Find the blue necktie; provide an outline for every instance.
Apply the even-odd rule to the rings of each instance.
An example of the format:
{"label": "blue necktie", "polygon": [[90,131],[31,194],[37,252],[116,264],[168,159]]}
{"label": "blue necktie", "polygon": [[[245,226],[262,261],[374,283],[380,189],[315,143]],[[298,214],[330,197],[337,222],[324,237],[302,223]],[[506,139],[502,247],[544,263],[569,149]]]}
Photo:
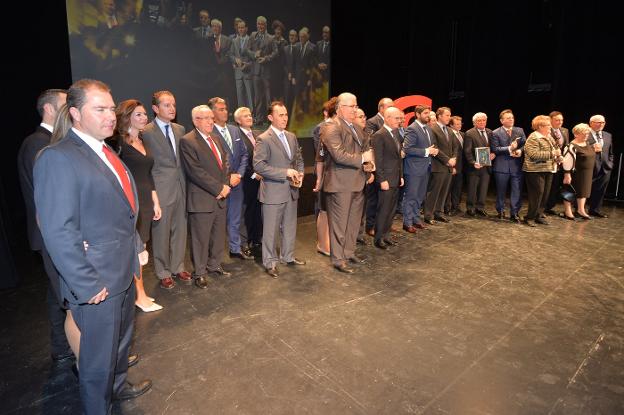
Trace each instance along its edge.
{"label": "blue necktie", "polygon": [[283,132],[280,132],[279,137],[287,153],[289,159],[292,159],[290,148]]}
{"label": "blue necktie", "polygon": [[172,143],[171,140],[171,136],[170,138],[169,131],[170,126],[171,125],[167,124],[165,126],[165,133],[166,139],[168,143],[174,159],[176,158],[176,154]]}

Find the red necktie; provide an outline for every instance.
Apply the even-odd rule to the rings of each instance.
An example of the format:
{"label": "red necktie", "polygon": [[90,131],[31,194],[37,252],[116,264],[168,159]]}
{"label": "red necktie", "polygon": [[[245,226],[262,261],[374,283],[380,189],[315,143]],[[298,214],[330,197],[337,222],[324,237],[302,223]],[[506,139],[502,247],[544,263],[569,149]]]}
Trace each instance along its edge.
{"label": "red necktie", "polygon": [[122,188],[131,206],[132,210],[136,212],[135,202],[133,190],[127,173],[121,161],[113,151],[107,146],[103,144],[103,151],[105,155],[115,170],[120,179]]}
{"label": "red necktie", "polygon": [[207,139],[206,139],[218,163],[220,169],[223,169],[222,162],[218,152],[215,144],[211,137],[212,136],[207,136]]}

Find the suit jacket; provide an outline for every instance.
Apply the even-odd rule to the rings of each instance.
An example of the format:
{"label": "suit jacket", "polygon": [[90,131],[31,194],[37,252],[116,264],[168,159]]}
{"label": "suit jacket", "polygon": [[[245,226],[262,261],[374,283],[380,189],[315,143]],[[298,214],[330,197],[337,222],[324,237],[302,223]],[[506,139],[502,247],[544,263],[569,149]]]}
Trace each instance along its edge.
{"label": "suit jacket", "polygon": [[265,32],[262,41],[259,37],[258,32],[253,32],[250,37],[251,44],[250,49],[255,56],[256,52],[260,52],[258,57],[264,57],[265,61],[262,63],[257,62],[256,58],[254,56],[253,75],[268,79],[270,75],[270,70],[269,70],[271,63],[278,55],[277,46],[272,35]]}
{"label": "suit jacket", "polygon": [[176,146],[176,155],[175,160],[171,152],[171,148],[166,138],[155,120],[145,126],[142,137],[149,150],[154,158],[154,164],[152,170],[152,174],[161,207],[168,206],[175,202],[179,191],[181,192],[181,197],[185,197],[186,187],[185,179],[180,159],[179,143],[181,138],[185,133],[185,128],[179,124],[171,123],[171,129],[175,138]]}
{"label": "suit jacket", "polygon": [[293,47],[294,59],[294,63],[296,82],[299,88],[306,88],[308,80],[310,79],[312,72],[316,65],[316,48],[314,44],[308,41],[305,46],[298,43],[295,51]]}
{"label": "suit jacket", "polygon": [[327,80],[331,70],[331,43],[329,40],[325,46],[325,41],[321,40],[316,43],[317,57],[317,63],[325,63],[328,67],[322,73],[323,79]]}
{"label": "suit jacket", "polygon": [[512,133],[510,137],[502,126],[493,131],[490,143],[490,150],[496,154],[496,156],[492,163],[493,163],[492,170],[498,173],[517,173],[522,171],[522,157],[512,157],[509,152],[509,146],[511,145],[512,141],[518,138],[518,147],[519,149],[523,148],[526,141],[526,136],[522,128],[518,127],[512,127]]}
{"label": "suit jacket", "polygon": [[403,145],[403,150],[405,154],[404,163],[404,175],[416,175],[421,176],[428,173],[431,162],[431,157],[426,155],[426,149],[431,146],[433,134],[428,126],[423,127],[429,132],[429,137],[420,125],[415,121],[408,126]]}
{"label": "suit jacket", "polygon": [[[480,147],[489,147],[492,140],[492,131],[486,127],[485,131],[488,141],[486,142],[481,135],[477,129],[473,127],[466,132],[464,138],[464,152],[466,159],[466,163],[465,170],[468,172],[475,172],[477,169],[474,168],[475,161],[475,148]],[[487,167],[488,173],[491,168]]]}
{"label": "suit jacket", "polygon": [[327,192],[357,192],[363,190],[366,179],[366,175],[362,167],[362,153],[370,148],[369,138],[359,126],[353,125],[357,135],[356,137],[345,121],[337,117],[334,122],[328,123],[321,130],[321,141],[328,154],[326,158],[324,173],[323,190]]}
{"label": "suit jacket", "polygon": [[187,211],[191,213],[206,212],[212,212],[218,208],[225,208],[226,204],[225,199],[215,199],[223,189],[223,185],[229,185],[228,160],[225,150],[219,141],[212,135],[213,140],[221,154],[222,162],[221,168],[212,150],[206,141],[197,130],[193,129],[180,140],[181,157],[187,179]]}
{"label": "suit jacket", "polygon": [[452,168],[447,165],[450,158],[456,157],[457,150],[455,146],[456,141],[452,139],[452,133],[447,125],[448,138],[437,123],[430,129],[433,133],[432,138],[432,144],[436,145],[439,151],[437,155],[431,159],[432,172],[452,172]]}
{"label": "suit jacket", "polygon": [[[594,175],[597,175],[601,171],[610,171],[613,169],[614,161],[614,157],[612,143],[612,135],[606,131],[602,131],[603,144],[602,153],[596,153],[596,158],[595,162]],[[594,134],[595,134],[592,130],[589,135],[587,142],[591,145],[595,144],[596,140]]]}
{"label": "suit jacket", "polygon": [[[244,43],[240,36],[236,36],[233,40],[230,50],[230,58],[234,71],[235,79],[251,79],[252,75],[253,57],[253,53],[250,49],[251,43],[249,36],[245,36]],[[242,63],[241,67],[237,66],[235,61],[236,57],[240,59]]]}
{"label": "suit jacket", "polygon": [[196,38],[201,39],[208,39],[213,36],[212,35],[212,28],[209,26],[206,27],[206,30],[205,37],[202,37],[202,26],[198,26],[198,27],[193,28],[193,33]]}
{"label": "suit jacket", "polygon": [[[230,64],[230,54],[232,46],[232,40],[227,36],[221,34],[221,35],[213,37],[214,41],[213,46],[217,64],[222,65]],[[216,44],[218,38],[220,46],[218,53],[216,49]],[[221,70],[225,70],[223,67]]]}
{"label": "suit jacket", "polygon": [[379,184],[384,181],[388,181],[390,187],[399,187],[402,174],[402,168],[401,145],[398,138],[391,134],[400,135],[396,129],[392,134],[384,127],[371,136],[371,145],[374,151],[376,168],[375,175],[375,181]]}
{"label": "suit jacket", "polygon": [[288,202],[290,200],[297,200],[299,196],[299,189],[295,187],[291,186],[286,174],[288,168],[294,169],[301,173],[304,173],[304,164],[300,148],[296,136],[292,133],[285,130],[285,135],[289,146],[292,159],[289,159],[287,152],[282,143],[270,126],[266,131],[259,136],[255,149],[253,161],[254,171],[262,177],[258,194],[259,201],[266,204],[279,204]]}
{"label": "suit jacket", "polygon": [[296,73],[296,62],[295,55],[298,50],[300,54],[300,50],[297,46],[299,43],[292,44],[294,45],[289,44],[284,46],[283,50],[284,60],[284,68],[286,75],[291,74],[291,77],[295,77]]}
{"label": "suit jacket", "polygon": [[[245,146],[247,153],[247,160],[248,160],[244,177],[250,177],[254,174],[253,166],[254,146],[249,139],[245,133],[238,127],[238,132]],[[256,141],[256,145],[258,140],[259,132],[255,130],[252,130],[252,135]]]}
{"label": "suit jacket", "polygon": [[38,226],[36,220],[36,213],[34,199],[33,172],[36,157],[40,150],[49,144],[51,137],[51,133],[40,125],[32,134],[25,138],[19,150],[18,157],[18,171],[21,189],[25,204],[26,209],[27,231],[30,248],[34,251],[40,251],[43,247],[43,240]]}
{"label": "suit jacket", "polygon": [[[72,304],[86,303],[105,287],[112,297],[128,289],[133,280],[133,275],[139,275],[138,253],[144,248],[136,229],[137,214],[133,211],[115,174],[85,142],[70,130],[66,137],[58,143],[43,150],[37,160],[34,168],[35,202],[41,231],[45,245],[61,277],[61,295]],[[138,197],[131,173],[125,168],[131,183],[138,212]]]}
{"label": "suit jacket", "polygon": [[248,163],[248,153],[243,140],[241,137],[241,132],[239,128],[235,126],[227,124],[226,125],[231,137],[233,149],[231,151],[220,131],[221,127],[219,127],[215,124],[212,132],[212,136],[218,138],[222,147],[227,153],[229,164],[229,173],[236,173],[240,174],[241,178],[244,176]]}
{"label": "suit jacket", "polygon": [[365,128],[364,130],[367,134],[371,135],[381,129],[384,124],[384,120],[381,115],[378,112],[376,115],[366,120]]}
{"label": "suit jacket", "polygon": [[[563,144],[560,148],[562,151],[569,143],[569,131],[566,127],[562,127],[559,129],[562,135],[563,139]],[[555,140],[556,143],[558,139],[556,135],[555,130],[554,128],[551,128],[551,134],[552,136]]]}
{"label": "suit jacket", "polygon": [[462,141],[459,140],[453,130],[449,129],[450,132],[455,144],[457,161],[456,166],[456,170],[459,174],[463,172],[466,164],[466,160],[464,152],[465,133],[460,131],[457,133],[462,137]]}

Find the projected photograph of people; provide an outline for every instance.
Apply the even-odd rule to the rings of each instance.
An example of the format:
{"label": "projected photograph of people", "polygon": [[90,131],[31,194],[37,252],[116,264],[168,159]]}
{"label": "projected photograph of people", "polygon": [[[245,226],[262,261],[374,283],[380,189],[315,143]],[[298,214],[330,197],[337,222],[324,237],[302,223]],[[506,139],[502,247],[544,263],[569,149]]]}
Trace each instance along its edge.
{"label": "projected photograph of people", "polygon": [[240,106],[251,108],[256,128],[267,126],[267,108],[272,100],[281,100],[286,104],[289,114],[289,129],[299,137],[309,137],[322,111],[322,103],[328,99],[330,76],[331,33],[329,0],[284,2],[277,0],[222,2],[165,0],[67,0],[68,26],[73,79],[90,78],[99,79],[111,85],[116,103],[133,97],[149,104],[153,91],[170,90],[176,96],[178,122],[190,128],[190,109],[216,96],[227,100],[230,116]]}

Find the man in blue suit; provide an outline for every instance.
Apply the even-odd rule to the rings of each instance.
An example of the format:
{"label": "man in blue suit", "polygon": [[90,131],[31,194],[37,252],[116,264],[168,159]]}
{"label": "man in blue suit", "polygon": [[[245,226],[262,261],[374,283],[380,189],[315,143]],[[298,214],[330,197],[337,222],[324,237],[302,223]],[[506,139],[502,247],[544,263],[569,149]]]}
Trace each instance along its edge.
{"label": "man in blue suit", "polygon": [[116,123],[115,106],[108,86],[100,81],[85,79],[73,84],[68,91],[66,116],[73,126],[59,143],[43,150],[34,167],[34,199],[40,227],[45,245],[61,277],[61,293],[81,333],[79,362],[81,398],[84,414],[109,414],[111,399],[127,399],[141,395],[151,387],[151,381],[147,380],[135,385],[127,383],[128,352],[133,330],[135,293],[133,275],[139,275],[139,259],[145,264],[147,254],[136,231],[137,193],[131,174],[112,150],[104,143],[104,139],[112,135]]}
{"label": "man in blue suit", "polygon": [[208,105],[213,112],[214,116],[214,120],[213,135],[219,138],[221,145],[226,150],[229,167],[228,175],[229,173],[231,191],[228,197],[226,218],[230,256],[246,260],[253,260],[254,258],[250,251],[246,249],[241,249],[240,227],[244,197],[243,187],[241,181],[245,174],[249,160],[248,152],[244,142],[240,135],[240,131],[238,127],[227,124],[228,116],[228,109],[226,101],[219,97],[215,97],[208,100]]}
{"label": "man in blue suit", "polygon": [[505,109],[500,114],[499,118],[502,125],[493,131],[490,143],[490,149],[496,156],[493,161],[493,170],[495,178],[497,194],[496,207],[499,219],[504,219],[505,202],[507,187],[511,186],[510,203],[510,220],[516,223],[520,223],[520,219],[518,213],[521,207],[522,163],[522,148],[526,141],[526,136],[522,128],[514,127],[514,115],[510,109]]}
{"label": "man in blue suit", "polygon": [[422,105],[417,105],[414,110],[415,120],[408,127],[403,144],[404,160],[404,173],[405,187],[403,217],[403,229],[410,233],[414,233],[419,229],[425,228],[420,219],[420,210],[426,194],[428,181],[431,170],[431,157],[435,157],[438,153],[438,149],[432,145],[432,132],[427,125],[430,115],[430,107]]}

